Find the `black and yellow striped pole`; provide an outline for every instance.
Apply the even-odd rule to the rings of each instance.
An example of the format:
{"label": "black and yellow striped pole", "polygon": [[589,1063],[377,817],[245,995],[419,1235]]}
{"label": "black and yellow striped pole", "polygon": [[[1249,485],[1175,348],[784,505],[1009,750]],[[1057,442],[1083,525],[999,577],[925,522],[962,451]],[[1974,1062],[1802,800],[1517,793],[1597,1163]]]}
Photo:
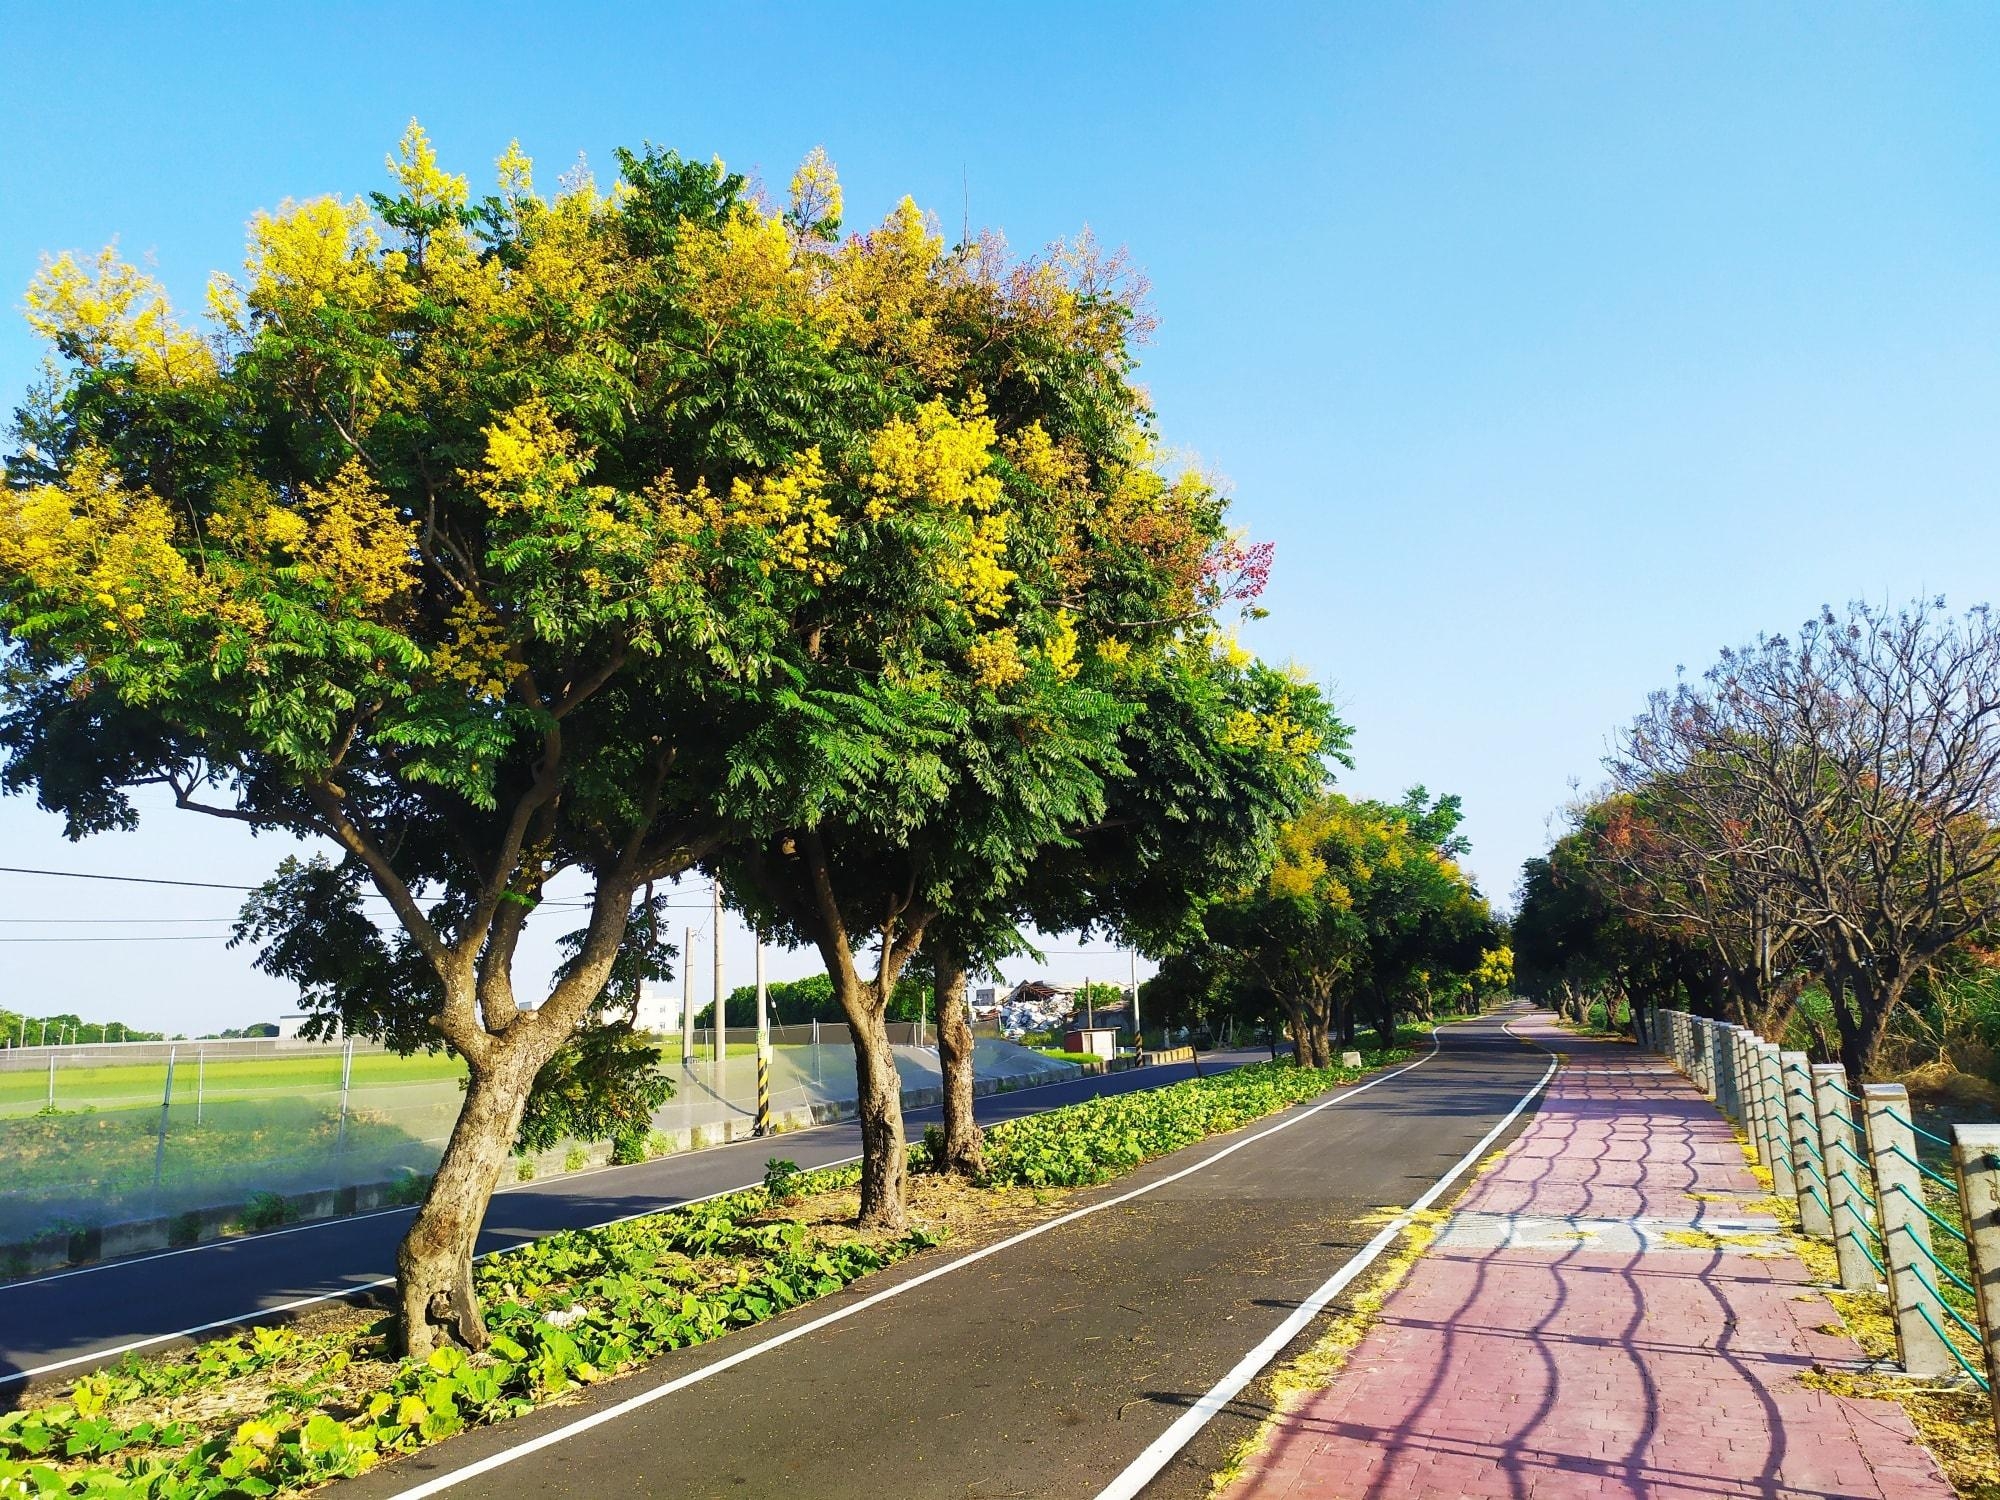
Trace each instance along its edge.
{"label": "black and yellow striped pole", "polygon": [[755,962],[757,1061],[757,1106],[755,1134],[760,1137],[770,1134],[770,1073],[771,1049],[768,1016],[768,1000],[761,933],[756,934]]}

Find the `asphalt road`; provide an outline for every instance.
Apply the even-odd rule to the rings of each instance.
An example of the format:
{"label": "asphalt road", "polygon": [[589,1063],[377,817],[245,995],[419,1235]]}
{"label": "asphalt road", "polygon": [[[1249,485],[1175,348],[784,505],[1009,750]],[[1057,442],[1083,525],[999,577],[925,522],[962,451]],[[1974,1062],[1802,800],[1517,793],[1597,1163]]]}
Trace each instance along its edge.
{"label": "asphalt road", "polygon": [[[405,1208],[312,1224],[0,1285],[0,1411],[30,1378],[72,1376],[131,1347],[162,1348],[188,1333],[277,1318],[342,1295],[361,1294],[393,1273],[394,1253],[414,1210]],[[858,1123],[849,1121],[763,1140],[750,1140],[636,1164],[503,1187],[490,1206],[478,1249],[487,1252],[563,1229],[596,1225],[761,1182],[765,1160],[781,1155],[809,1168],[854,1158],[861,1148]],[[1193,1064],[1175,1064],[991,1095],[976,1102],[977,1118],[989,1123],[1102,1094],[1158,1086],[1192,1076]],[[1261,1060],[1267,1051],[1204,1055],[1204,1071]],[[941,1115],[930,1108],[905,1115],[913,1138]]]}
{"label": "asphalt road", "polygon": [[[816,1500],[1096,1496],[1378,1232],[1383,1207],[1405,1207],[1455,1172],[1547,1072],[1549,1055],[1503,1032],[1498,1018],[1444,1029],[1438,1054],[1413,1069],[1174,1154],[1087,1196],[1049,1226],[987,1246],[950,1245],[716,1346],[674,1352],[634,1376],[594,1389],[583,1402],[468,1434],[341,1487],[342,1500],[609,1495],[696,1497],[812,1496]],[[1143,1492],[1149,1497],[1206,1497],[1209,1476],[1265,1412],[1255,1383],[1208,1422]],[[1290,1346],[1311,1342],[1316,1320]]]}

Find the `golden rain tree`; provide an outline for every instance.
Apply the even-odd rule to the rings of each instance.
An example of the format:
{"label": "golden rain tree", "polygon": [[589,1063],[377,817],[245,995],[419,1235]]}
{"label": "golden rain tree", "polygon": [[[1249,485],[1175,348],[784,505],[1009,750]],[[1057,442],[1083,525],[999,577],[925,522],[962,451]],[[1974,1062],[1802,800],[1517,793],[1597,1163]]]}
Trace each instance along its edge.
{"label": "golden rain tree", "polygon": [[[536,1124],[537,1099],[589,1113],[604,1093],[659,1097],[651,1056],[599,1022],[613,973],[657,971],[652,884],[705,863],[766,877],[743,881],[752,902],[818,944],[855,1026],[866,1092],[873,1064],[886,1057],[880,1007],[928,914],[944,907],[964,851],[924,867],[914,886],[905,852],[971,786],[1048,800],[1040,827],[1090,822],[1135,712],[1120,674],[1225,680],[1207,691],[1236,746],[1306,756],[1317,699],[1264,673],[1249,689],[1200,622],[1268,560],[1222,527],[1223,501],[1195,474],[1169,474],[1128,378],[1135,285],[1118,261],[1084,245],[1012,262],[993,240],[948,249],[907,200],[876,231],[839,239],[840,188],[821,153],[803,165],[784,209],[768,207],[721,164],[623,151],[608,190],[574,174],[553,195],[535,189],[531,164],[511,147],[478,197],[413,124],[385,192],[318,198],[258,215],[243,272],[211,283],[207,327],[178,320],[152,279],[111,254],[48,261],[27,295],[32,324],[49,340],[50,378],[18,419],[0,504],[1,779],[32,793],[77,836],[130,824],[135,787],[163,788],[183,809],[332,844],[337,858],[289,861],[247,907],[238,935],[332,1020],[404,1047],[445,1045],[465,1059],[470,1083],[443,1161],[397,1257],[401,1326],[411,1353],[486,1337],[470,1278],[471,1247],[508,1149]],[[515,955],[550,883],[567,872],[587,886],[587,914],[548,992],[515,992]],[[900,1218],[900,1115],[873,1066],[864,1218]],[[387,930],[361,907],[364,886],[387,901]],[[855,935],[878,950],[865,982],[854,964]]]}

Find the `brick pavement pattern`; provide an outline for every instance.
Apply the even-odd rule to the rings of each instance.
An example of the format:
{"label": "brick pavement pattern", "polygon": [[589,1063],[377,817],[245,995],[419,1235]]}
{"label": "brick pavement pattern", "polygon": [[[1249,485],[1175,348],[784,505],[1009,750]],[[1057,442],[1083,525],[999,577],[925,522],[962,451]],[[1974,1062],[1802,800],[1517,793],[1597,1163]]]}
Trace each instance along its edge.
{"label": "brick pavement pattern", "polygon": [[1838,1318],[1796,1257],[1759,1238],[1777,1225],[1748,1207],[1761,1191],[1728,1124],[1667,1062],[1628,1045],[1571,1038],[1536,1016],[1515,1029],[1569,1055],[1536,1116],[1495,1168],[1477,1181],[1330,1386],[1295,1406],[1229,1493],[1229,1500],[1325,1500],[1335,1496],[1426,1500],[1758,1496],[1952,1500],[1953,1491],[1895,1403],[1837,1397],[1798,1383],[1816,1362],[1844,1366],[1862,1357],[1848,1336],[1820,1331]]}

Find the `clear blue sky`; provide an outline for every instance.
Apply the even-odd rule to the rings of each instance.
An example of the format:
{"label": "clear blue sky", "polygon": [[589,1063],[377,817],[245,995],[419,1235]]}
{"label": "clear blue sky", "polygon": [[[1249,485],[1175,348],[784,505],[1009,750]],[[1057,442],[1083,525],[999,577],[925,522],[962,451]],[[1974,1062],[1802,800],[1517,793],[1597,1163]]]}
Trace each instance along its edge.
{"label": "clear blue sky", "polygon": [[[910,192],[955,228],[964,206],[1024,250],[1087,224],[1146,266],[1162,323],[1143,367],[1169,439],[1234,481],[1241,522],[1279,545],[1270,617],[1251,642],[1330,681],[1359,733],[1350,790],[1387,795],[1414,781],[1464,794],[1481,882],[1503,901],[1573,779],[1594,783],[1607,732],[1657,686],[1761,628],[1789,628],[1822,601],[1941,592],[1963,604],[1993,596],[2000,438],[2000,12],[1989,6],[1299,5],[759,6],[50,6],[5,0],[0,32],[15,63],[0,94],[0,283],[15,302],[41,251],[120,242],[194,303],[209,269],[236,264],[248,215],[283,198],[378,186],[381,159],[412,114],[476,181],[513,136],[548,170],[648,138],[783,181],[807,148],[824,143],[842,171],[854,224]],[[68,996],[74,1008],[191,1028],[259,1018],[283,999],[236,955],[202,943],[0,945],[0,1004]],[[258,879],[279,851],[181,814],[71,850],[30,807],[0,804],[0,862]],[[59,934],[22,917],[226,915],[230,898],[0,878],[1,936]],[[0,398],[16,399],[38,357],[23,325],[0,325]],[[1074,978],[1106,959],[1059,954],[1047,968]]]}

